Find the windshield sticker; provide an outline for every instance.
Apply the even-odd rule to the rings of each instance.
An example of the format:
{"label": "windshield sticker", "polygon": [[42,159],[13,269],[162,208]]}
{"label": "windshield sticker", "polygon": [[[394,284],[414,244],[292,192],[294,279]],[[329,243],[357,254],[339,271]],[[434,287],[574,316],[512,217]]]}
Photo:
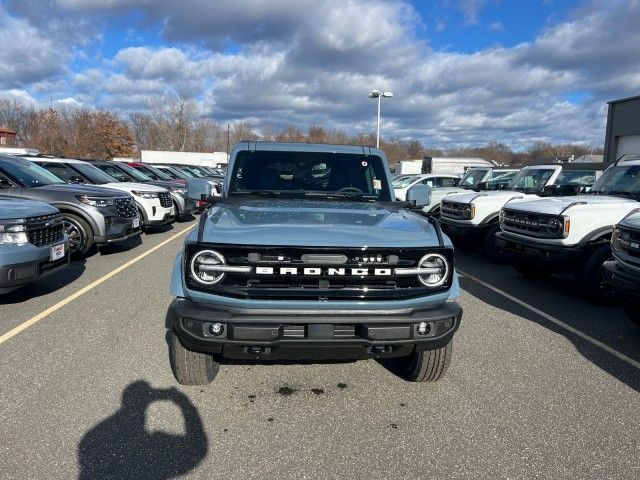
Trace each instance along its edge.
{"label": "windshield sticker", "polygon": [[373,179],[373,189],[376,190],[381,190],[382,188],[381,181],[377,179]]}

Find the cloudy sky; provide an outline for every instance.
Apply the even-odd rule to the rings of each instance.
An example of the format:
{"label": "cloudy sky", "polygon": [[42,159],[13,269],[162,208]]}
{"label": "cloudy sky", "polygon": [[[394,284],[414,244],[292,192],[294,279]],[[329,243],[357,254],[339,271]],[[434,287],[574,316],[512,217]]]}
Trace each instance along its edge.
{"label": "cloudy sky", "polygon": [[196,98],[204,116],[223,122],[246,119],[260,129],[319,124],[356,133],[375,129],[375,102],[366,97],[373,87],[393,91],[394,98],[383,102],[383,135],[419,139],[434,147],[483,144],[494,139],[521,149],[536,140],[603,144],[607,100],[640,94],[640,0],[441,0],[437,1],[363,0],[0,0],[0,97],[18,97],[33,103],[66,102],[112,109],[124,114],[146,108],[150,99],[168,93]]}

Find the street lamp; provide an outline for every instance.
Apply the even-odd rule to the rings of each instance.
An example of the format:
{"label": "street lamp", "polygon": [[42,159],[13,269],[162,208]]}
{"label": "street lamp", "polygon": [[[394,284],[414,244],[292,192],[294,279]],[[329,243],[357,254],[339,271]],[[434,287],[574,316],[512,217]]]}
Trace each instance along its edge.
{"label": "street lamp", "polygon": [[379,148],[380,130],[380,120],[381,102],[381,98],[384,97],[388,98],[393,97],[393,92],[389,92],[374,90],[369,93],[368,98],[377,98],[377,129],[376,144],[376,148]]}

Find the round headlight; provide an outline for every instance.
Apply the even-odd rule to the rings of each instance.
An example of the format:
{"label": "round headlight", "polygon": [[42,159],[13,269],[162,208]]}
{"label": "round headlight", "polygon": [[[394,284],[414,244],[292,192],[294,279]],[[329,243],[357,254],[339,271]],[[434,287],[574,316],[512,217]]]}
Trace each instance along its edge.
{"label": "round headlight", "polygon": [[225,274],[224,272],[216,271],[213,267],[226,264],[225,258],[218,252],[211,250],[203,250],[196,253],[192,258],[190,264],[190,269],[191,277],[196,281],[204,285],[213,285],[220,282],[224,278]]}
{"label": "round headlight", "polygon": [[548,221],[547,226],[547,230],[552,234],[556,235],[561,233],[563,228],[563,222],[556,218],[552,218]]}
{"label": "round headlight", "polygon": [[442,285],[447,281],[449,270],[448,262],[445,257],[439,254],[432,253],[426,255],[419,260],[418,267],[420,269],[429,269],[431,273],[418,276],[419,281],[424,285],[428,287],[437,287]]}

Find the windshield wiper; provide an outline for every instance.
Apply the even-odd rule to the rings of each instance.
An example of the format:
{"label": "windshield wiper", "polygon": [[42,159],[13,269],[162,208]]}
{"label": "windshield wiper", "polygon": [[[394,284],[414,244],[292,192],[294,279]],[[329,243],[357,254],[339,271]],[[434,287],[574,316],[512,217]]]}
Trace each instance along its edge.
{"label": "windshield wiper", "polygon": [[332,199],[344,199],[364,201],[373,200],[377,200],[378,197],[374,195],[365,195],[364,193],[356,192],[306,192],[304,197],[314,197]]}
{"label": "windshield wiper", "polygon": [[233,195],[252,195],[261,196],[276,197],[280,197],[280,191],[260,190],[257,190],[253,191],[235,191],[229,192]]}

